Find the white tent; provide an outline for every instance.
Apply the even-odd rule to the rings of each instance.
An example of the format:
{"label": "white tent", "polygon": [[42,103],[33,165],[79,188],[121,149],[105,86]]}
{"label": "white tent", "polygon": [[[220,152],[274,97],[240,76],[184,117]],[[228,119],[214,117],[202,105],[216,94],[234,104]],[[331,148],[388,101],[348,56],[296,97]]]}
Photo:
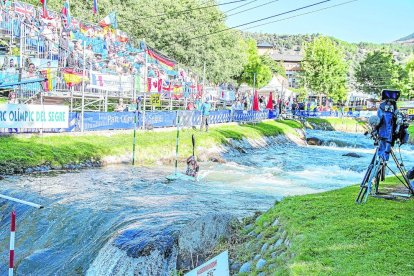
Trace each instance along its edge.
{"label": "white tent", "polygon": [[274,92],[274,97],[281,97],[285,99],[287,99],[292,96],[295,96],[293,92],[292,91],[288,89],[288,81],[284,78],[281,76],[273,76],[273,77],[269,83],[265,86],[258,90],[259,94],[266,94],[269,92]]}

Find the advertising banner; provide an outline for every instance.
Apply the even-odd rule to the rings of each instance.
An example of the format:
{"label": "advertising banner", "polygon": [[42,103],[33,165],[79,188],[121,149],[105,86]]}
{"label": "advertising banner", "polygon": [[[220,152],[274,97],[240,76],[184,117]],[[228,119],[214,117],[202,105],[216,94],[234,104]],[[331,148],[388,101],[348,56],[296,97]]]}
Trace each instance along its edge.
{"label": "advertising banner", "polygon": [[69,128],[69,109],[67,106],[57,105],[36,105],[14,104],[7,104],[3,105],[0,105],[0,128]]}
{"label": "advertising banner", "polygon": [[98,72],[92,71],[90,73],[90,83],[87,87],[92,88],[99,89],[113,92],[117,92],[132,91],[135,81],[132,76],[128,75],[129,76],[122,76],[106,74]]}

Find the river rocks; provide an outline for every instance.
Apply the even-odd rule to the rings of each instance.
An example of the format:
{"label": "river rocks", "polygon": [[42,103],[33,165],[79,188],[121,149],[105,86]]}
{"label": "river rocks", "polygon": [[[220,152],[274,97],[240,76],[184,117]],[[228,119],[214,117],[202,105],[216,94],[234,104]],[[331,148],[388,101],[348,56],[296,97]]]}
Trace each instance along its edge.
{"label": "river rocks", "polygon": [[261,259],[257,262],[256,267],[256,269],[259,270],[263,268],[266,264],[266,260],[262,259]]}
{"label": "river rocks", "polygon": [[198,219],[187,224],[180,232],[178,236],[178,250],[177,269],[190,269],[193,265],[196,266],[204,262],[208,256],[207,253],[213,249],[217,245],[220,238],[229,238],[233,232],[232,224],[238,220],[233,216],[228,214],[212,213],[199,218]]}
{"label": "river rocks", "polygon": [[218,163],[222,164],[225,163],[225,160],[220,157],[216,156],[217,157],[211,157],[210,160],[211,162]]}
{"label": "river rocks", "polygon": [[269,244],[268,246],[268,243],[266,243],[262,246],[261,251],[262,254],[265,253],[268,248]]}
{"label": "river rocks", "polygon": [[236,272],[240,270],[241,266],[241,264],[237,262],[235,263],[234,263],[230,266],[230,270],[234,272]]}
{"label": "river rocks", "polygon": [[315,137],[311,137],[306,139],[308,145],[321,146],[323,143],[323,141],[318,138]]}
{"label": "river rocks", "polygon": [[361,158],[362,156],[356,153],[351,152],[349,153],[341,155],[343,156],[357,158]]}
{"label": "river rocks", "polygon": [[276,243],[274,244],[274,248],[277,248],[283,244],[283,239],[281,238],[282,239],[278,239]]}
{"label": "river rocks", "polygon": [[275,220],[272,224],[272,227],[278,226],[279,224],[279,219],[278,218],[276,219]]}
{"label": "river rocks", "polygon": [[247,263],[244,263],[241,267],[239,271],[239,273],[247,273],[251,271],[251,263],[249,262],[245,262]]}

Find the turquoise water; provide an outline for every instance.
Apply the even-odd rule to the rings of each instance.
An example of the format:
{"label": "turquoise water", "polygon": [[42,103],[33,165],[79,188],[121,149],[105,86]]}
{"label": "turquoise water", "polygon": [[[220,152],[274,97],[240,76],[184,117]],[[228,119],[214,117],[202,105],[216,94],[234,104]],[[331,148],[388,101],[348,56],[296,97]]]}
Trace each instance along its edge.
{"label": "turquoise water", "polygon": [[[196,183],[179,181],[167,182],[165,178],[173,168],[135,168],[126,165],[87,170],[71,173],[36,176],[11,176],[0,182],[2,193],[32,201],[44,205],[45,209],[40,210],[0,200],[0,275],[7,273],[9,224],[9,215],[13,207],[17,211],[16,251],[17,275],[130,275],[137,274],[142,266],[140,256],[156,250],[164,252],[172,246],[174,234],[189,221],[206,213],[216,211],[229,212],[239,217],[247,216],[258,210],[264,211],[271,207],[275,201],[285,196],[314,193],[343,187],[360,182],[374,151],[370,140],[360,135],[318,131],[307,134],[323,139],[326,146],[300,146],[287,142],[256,150],[249,150],[246,154],[230,153],[225,156],[227,164],[201,163],[201,181]],[[409,145],[401,151],[407,164],[414,164],[413,148]],[[163,260],[155,258],[163,269],[169,270],[174,257],[167,254]],[[345,157],[341,155],[351,152],[358,153],[362,158]]]}

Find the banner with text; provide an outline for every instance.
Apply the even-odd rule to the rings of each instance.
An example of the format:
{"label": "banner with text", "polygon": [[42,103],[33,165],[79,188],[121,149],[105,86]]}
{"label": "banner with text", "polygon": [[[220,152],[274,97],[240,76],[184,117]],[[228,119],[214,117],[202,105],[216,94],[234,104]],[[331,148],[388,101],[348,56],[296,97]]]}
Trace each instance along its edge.
{"label": "banner with text", "polygon": [[35,105],[13,104],[0,105],[0,128],[69,128],[69,109],[67,106],[55,105]]}

